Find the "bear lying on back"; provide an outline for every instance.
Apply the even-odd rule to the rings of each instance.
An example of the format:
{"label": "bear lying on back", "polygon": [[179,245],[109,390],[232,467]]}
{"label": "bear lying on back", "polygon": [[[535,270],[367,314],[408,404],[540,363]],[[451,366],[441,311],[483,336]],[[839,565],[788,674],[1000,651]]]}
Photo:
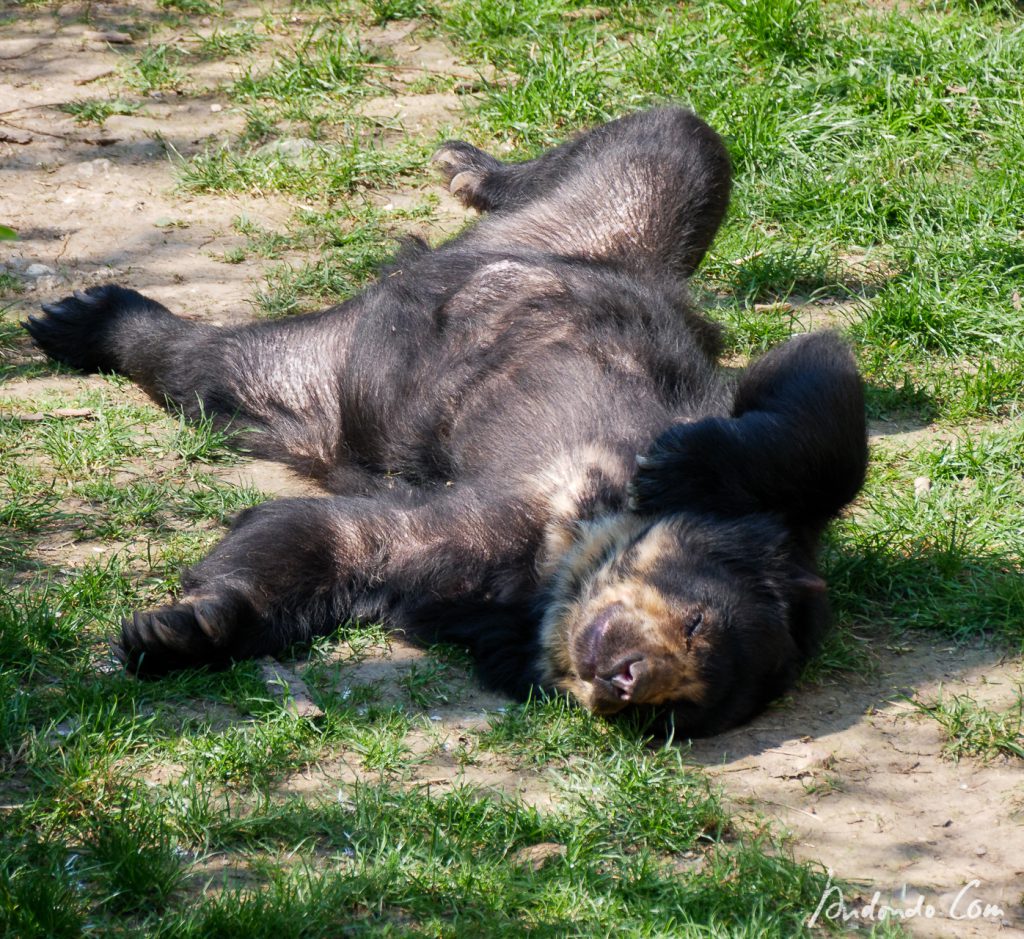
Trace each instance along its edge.
{"label": "bear lying on back", "polygon": [[106,285],[51,304],[25,324],[38,346],[55,359],[81,369],[121,372],[192,417],[202,414],[245,431],[244,445],[320,482],[329,496],[272,501],[244,512],[211,554],[182,576],[182,597],[124,622],[118,649],[128,668],[146,674],[277,653],[352,618],[383,622],[429,641],[455,641],[470,647],[484,683],[522,698],[534,687],[570,693],[595,712],[610,715],[641,707],[663,711],[685,735],[711,734],[747,719],[784,690],[816,647],[828,619],[825,585],[816,570],[816,549],[825,525],[858,493],[867,466],[862,382],[844,341],[829,332],[795,337],[732,378],[718,366],[719,330],[693,308],[685,283],[706,252],[726,210],[730,186],[728,155],[716,133],[689,111],[658,108],[605,124],[531,161],[508,165],[463,142],[447,143],[435,157],[453,193],[485,217],[442,247],[410,244],[363,294],[320,313],[226,329],[185,321],[132,290]]}

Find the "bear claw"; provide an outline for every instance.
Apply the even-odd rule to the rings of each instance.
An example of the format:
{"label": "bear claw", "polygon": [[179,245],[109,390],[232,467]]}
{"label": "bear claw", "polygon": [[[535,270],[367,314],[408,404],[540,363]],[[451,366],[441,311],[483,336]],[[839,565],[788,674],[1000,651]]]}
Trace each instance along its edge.
{"label": "bear claw", "polygon": [[122,634],[119,642],[115,643],[115,655],[129,670],[141,675],[160,675],[169,671],[204,663],[211,664],[220,658],[216,650],[227,638],[223,623],[218,621],[216,605],[208,601],[191,602],[187,601],[149,611],[138,611],[122,621]]}

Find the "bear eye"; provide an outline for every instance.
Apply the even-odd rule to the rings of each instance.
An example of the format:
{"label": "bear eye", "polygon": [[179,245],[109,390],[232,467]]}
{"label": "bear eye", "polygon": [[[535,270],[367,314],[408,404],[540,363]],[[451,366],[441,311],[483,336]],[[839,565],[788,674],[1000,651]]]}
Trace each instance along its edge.
{"label": "bear eye", "polygon": [[703,623],[704,617],[702,612],[698,611],[690,615],[684,623],[684,635],[688,638],[699,631]]}

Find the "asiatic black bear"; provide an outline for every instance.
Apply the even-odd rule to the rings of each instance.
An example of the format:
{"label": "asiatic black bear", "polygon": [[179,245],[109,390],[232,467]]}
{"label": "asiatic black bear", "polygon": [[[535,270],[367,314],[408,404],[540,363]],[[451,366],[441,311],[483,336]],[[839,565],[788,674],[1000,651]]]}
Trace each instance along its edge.
{"label": "asiatic black bear", "polygon": [[51,304],[25,324],[38,346],[55,359],[81,369],[121,372],[192,417],[204,414],[245,432],[245,445],[321,482],[326,497],[275,500],[245,512],[211,554],[183,575],[180,600],[125,621],[118,648],[129,669],[148,673],[275,653],[352,618],[385,623],[425,639],[461,642],[472,650],[484,683],[523,698],[533,687],[568,692],[601,715],[653,706],[689,735],[713,733],[747,719],[786,688],[817,644],[828,619],[825,585],[816,570],[816,549],[825,525],[859,492],[867,463],[862,385],[846,343],[828,331],[793,338],[733,377],[718,366],[719,330],[695,310],[685,288],[725,214],[730,188],[729,160],[719,136],[692,113],[666,107],[602,125],[531,161],[507,165],[463,142],[447,143],[435,157],[454,194],[486,216],[439,248],[410,244],[363,294],[320,313],[226,329],[186,321],[130,289],[104,285]]}

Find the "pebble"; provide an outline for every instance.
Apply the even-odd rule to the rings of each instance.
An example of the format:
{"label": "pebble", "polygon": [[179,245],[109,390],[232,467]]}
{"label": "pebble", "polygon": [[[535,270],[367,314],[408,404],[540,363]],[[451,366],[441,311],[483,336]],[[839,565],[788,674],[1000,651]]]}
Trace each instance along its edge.
{"label": "pebble", "polygon": [[112,267],[102,267],[84,276],[90,282],[107,282],[112,281],[124,274],[124,270]]}
{"label": "pebble", "polygon": [[77,176],[88,179],[98,176],[106,177],[110,175],[114,167],[110,159],[104,158],[99,158],[81,163],[76,167],[74,171]]}
{"label": "pebble", "polygon": [[47,275],[36,278],[35,282],[35,287],[40,293],[47,293],[57,291],[62,285],[62,280],[59,276],[53,275]]}
{"label": "pebble", "polygon": [[114,44],[129,44],[133,43],[133,38],[130,33],[119,31],[109,30],[111,31],[91,31],[86,33],[85,38],[90,41]]}
{"label": "pebble", "polygon": [[37,278],[46,275],[51,275],[55,273],[54,269],[40,263],[36,263],[29,265],[25,271],[25,274],[29,277]]}

